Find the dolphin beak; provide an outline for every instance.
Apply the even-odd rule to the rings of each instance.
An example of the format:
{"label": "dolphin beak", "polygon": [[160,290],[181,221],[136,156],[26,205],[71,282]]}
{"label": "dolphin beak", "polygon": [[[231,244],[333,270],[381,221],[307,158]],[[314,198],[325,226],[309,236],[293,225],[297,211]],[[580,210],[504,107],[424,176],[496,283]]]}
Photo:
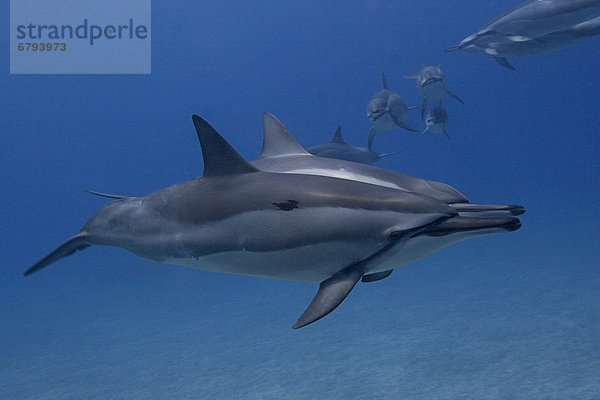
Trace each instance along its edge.
{"label": "dolphin beak", "polygon": [[419,232],[419,235],[438,236],[443,236],[456,233],[478,232],[485,233],[498,233],[515,231],[521,227],[521,223],[519,219],[514,217],[502,218],[473,218],[458,216],[443,221],[437,224],[432,224],[425,229]]}

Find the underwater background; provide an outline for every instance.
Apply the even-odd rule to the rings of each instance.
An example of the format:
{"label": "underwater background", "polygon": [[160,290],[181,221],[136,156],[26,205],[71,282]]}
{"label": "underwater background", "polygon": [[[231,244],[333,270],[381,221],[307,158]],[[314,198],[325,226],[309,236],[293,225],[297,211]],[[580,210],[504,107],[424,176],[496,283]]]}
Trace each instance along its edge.
{"label": "underwater background", "polygon": [[[261,0],[252,2],[188,1],[152,3],[152,73],[148,75],[8,75],[8,34],[0,41],[6,61],[0,84],[0,158],[2,271],[0,277],[0,399],[600,399],[600,258],[599,75],[600,38],[594,38],[563,50],[511,60],[517,71],[506,70],[484,55],[443,52],[519,1],[306,1],[300,2]],[[375,165],[452,185],[476,203],[520,204],[526,207],[521,230],[507,234],[486,236],[462,242],[396,270],[387,280],[358,285],[338,309],[313,325],[294,331],[290,327],[315,295],[318,285],[221,274],[149,262],[118,248],[92,247],[25,279],[23,271],[73,233],[107,200],[85,193],[85,189],[138,196],[202,174],[202,157],[190,116],[195,112],[208,121],[248,160],[258,156],[262,142],[261,113],[272,112],[306,147],[328,142],[339,124],[347,142],[365,147],[370,124],[366,116],[366,101],[381,88],[381,71],[385,71],[389,86],[413,106],[421,102],[414,80],[403,79],[421,69],[421,55],[429,65],[442,65],[449,86],[466,104],[447,98],[443,103],[450,113],[449,135],[412,133],[401,129],[379,132],[372,147],[379,152],[400,151]],[[409,111],[407,124],[424,129],[418,110]],[[8,26],[8,4],[0,14],[0,25]]]}

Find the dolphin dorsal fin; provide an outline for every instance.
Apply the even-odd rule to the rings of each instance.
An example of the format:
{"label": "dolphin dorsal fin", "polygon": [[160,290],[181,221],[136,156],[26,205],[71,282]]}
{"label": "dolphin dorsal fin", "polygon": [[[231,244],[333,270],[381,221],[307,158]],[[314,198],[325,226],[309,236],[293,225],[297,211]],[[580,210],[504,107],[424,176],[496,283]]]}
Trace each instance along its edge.
{"label": "dolphin dorsal fin", "polygon": [[287,155],[311,155],[305,148],[301,146],[281,122],[273,115],[267,112],[262,115],[263,133],[263,145],[261,153],[258,157],[273,157]]}
{"label": "dolphin dorsal fin", "polygon": [[382,70],[382,89],[389,89],[388,86],[387,80],[386,79],[385,74]]}
{"label": "dolphin dorsal fin", "polygon": [[203,176],[208,177],[230,175],[257,172],[260,170],[246,161],[211,125],[199,116],[194,114],[192,118],[201,147],[204,163],[204,169]]}
{"label": "dolphin dorsal fin", "polygon": [[342,127],[340,126],[338,126],[331,140],[331,143],[346,144],[342,137]]}

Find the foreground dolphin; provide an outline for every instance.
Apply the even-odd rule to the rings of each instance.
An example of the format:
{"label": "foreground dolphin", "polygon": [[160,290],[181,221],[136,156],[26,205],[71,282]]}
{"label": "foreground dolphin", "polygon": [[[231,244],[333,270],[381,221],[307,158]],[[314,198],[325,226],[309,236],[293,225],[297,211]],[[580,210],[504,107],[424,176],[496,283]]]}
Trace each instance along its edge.
{"label": "foreground dolphin", "polygon": [[426,110],[424,119],[425,121],[426,127],[422,134],[425,134],[426,132],[439,133],[444,133],[447,138],[449,137],[446,131],[446,128],[449,121],[449,115],[446,109],[442,107],[435,107]]}
{"label": "foreground dolphin", "polygon": [[204,176],[161,189],[144,197],[110,196],[118,198],[100,208],[84,225],[78,234],[68,239],[26,271],[28,275],[62,258],[91,245],[118,246],[149,260],[215,271],[300,281],[321,281],[319,290],[312,302],[293,327],[302,327],[326,315],[338,306],[361,278],[367,282],[385,278],[393,268],[459,240],[476,235],[511,231],[521,227],[518,218],[486,219],[471,219],[458,216],[455,210],[427,196],[348,180],[317,176],[263,172],[245,161],[207,122],[195,115],[193,119],[202,148],[204,163]]}
{"label": "foreground dolphin", "polygon": [[447,48],[446,51],[463,50],[492,56],[501,66],[515,70],[506,57],[525,56],[555,50],[570,46],[593,36],[600,34],[600,23],[598,19],[600,15],[600,0],[528,0],[503,14],[486,24],[477,32],[464,39],[459,45]]}
{"label": "foreground dolphin", "polygon": [[261,170],[273,172],[309,174],[334,177],[358,181],[423,194],[449,204],[463,216],[478,217],[504,217],[520,215],[524,212],[523,207],[515,205],[493,205],[471,204],[467,198],[456,189],[444,183],[422,179],[397,172],[372,166],[341,160],[318,157],[311,154],[302,147],[280,121],[270,113],[264,113],[262,118],[264,138],[262,152],[252,163]]}
{"label": "foreground dolphin", "polygon": [[407,79],[415,79],[417,88],[424,99],[421,108],[421,114],[423,118],[427,105],[428,101],[441,101],[444,96],[448,95],[463,104],[464,104],[463,100],[455,94],[448,90],[446,86],[446,79],[445,75],[439,66],[426,65],[424,60],[422,58],[422,69],[416,74],[404,77]]}
{"label": "foreground dolphin", "polygon": [[393,153],[378,153],[372,150],[371,147],[361,147],[350,145],[343,140],[341,126],[339,126],[336,130],[333,137],[329,143],[308,148],[307,151],[316,156],[343,160],[356,162],[369,165],[375,163],[384,157],[397,154],[397,152]]}

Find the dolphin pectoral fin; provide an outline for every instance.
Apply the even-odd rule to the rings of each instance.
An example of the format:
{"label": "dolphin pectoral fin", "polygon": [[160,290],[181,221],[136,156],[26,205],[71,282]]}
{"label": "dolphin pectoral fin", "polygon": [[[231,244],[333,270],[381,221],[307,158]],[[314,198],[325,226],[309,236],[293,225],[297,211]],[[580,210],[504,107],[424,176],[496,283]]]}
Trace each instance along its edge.
{"label": "dolphin pectoral fin", "polygon": [[371,150],[373,141],[376,135],[376,130],[375,128],[371,128],[369,132],[368,143],[368,149]]}
{"label": "dolphin pectoral fin", "polygon": [[416,74],[404,76],[402,77],[405,79],[416,79],[419,75],[418,73]]}
{"label": "dolphin pectoral fin", "polygon": [[418,130],[411,127],[404,123],[405,122],[399,122],[401,123],[397,123],[397,125],[407,130],[414,132],[418,132]]}
{"label": "dolphin pectoral fin", "polygon": [[380,272],[371,274],[363,275],[360,282],[367,283],[378,281],[386,278],[391,275],[393,271],[392,269]]}
{"label": "dolphin pectoral fin", "polygon": [[455,99],[461,103],[464,104],[464,101],[458,96],[452,92],[448,90],[446,90],[446,94]]}
{"label": "dolphin pectoral fin", "polygon": [[514,66],[511,65],[507,59],[508,58],[502,57],[494,56],[494,58],[498,63],[499,64],[507,69],[516,70]]}
{"label": "dolphin pectoral fin", "polygon": [[446,47],[444,51],[449,52],[456,51],[462,49],[462,47],[461,45],[458,45],[454,46]]}
{"label": "dolphin pectoral fin", "polygon": [[352,266],[341,270],[330,278],[322,282],[317,293],[308,307],[293,326],[293,329],[300,328],[318,320],[333,311],[347,296],[356,284],[363,274],[362,268],[357,265]]}
{"label": "dolphin pectoral fin", "polygon": [[447,139],[451,139],[449,135],[448,135],[446,130],[444,129],[443,128],[443,132]]}
{"label": "dolphin pectoral fin", "polygon": [[127,199],[132,198],[132,196],[122,195],[111,194],[98,192],[87,189],[86,188],[86,192],[97,196],[115,199]]}
{"label": "dolphin pectoral fin", "polygon": [[405,129],[410,131],[417,132],[417,130],[413,128],[412,128],[402,121],[397,118],[391,114],[390,115],[396,125],[401,127]]}
{"label": "dolphin pectoral fin", "polygon": [[62,258],[72,254],[76,251],[84,249],[90,245],[87,240],[86,235],[87,234],[81,233],[68,239],[51,252],[28,269],[22,274],[25,276],[29,275]]}

